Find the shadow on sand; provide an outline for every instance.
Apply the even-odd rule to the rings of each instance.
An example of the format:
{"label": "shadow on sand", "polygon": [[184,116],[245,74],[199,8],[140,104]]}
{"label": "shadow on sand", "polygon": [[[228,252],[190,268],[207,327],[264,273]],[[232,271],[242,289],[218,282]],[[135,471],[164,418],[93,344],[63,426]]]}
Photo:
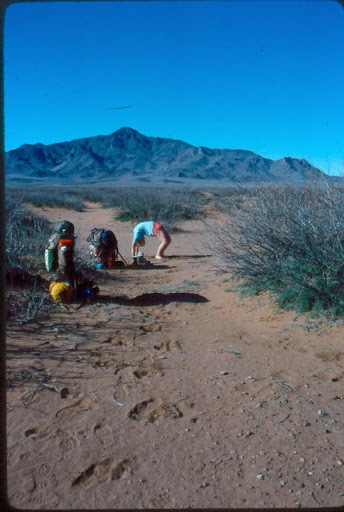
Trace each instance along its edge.
{"label": "shadow on sand", "polygon": [[208,302],[208,299],[198,294],[192,293],[170,293],[166,294],[160,293],[146,293],[133,298],[128,298],[124,296],[100,296],[97,298],[97,302],[114,303],[126,306],[137,306],[141,307],[143,306],[164,305],[172,302],[187,303],[204,303]]}

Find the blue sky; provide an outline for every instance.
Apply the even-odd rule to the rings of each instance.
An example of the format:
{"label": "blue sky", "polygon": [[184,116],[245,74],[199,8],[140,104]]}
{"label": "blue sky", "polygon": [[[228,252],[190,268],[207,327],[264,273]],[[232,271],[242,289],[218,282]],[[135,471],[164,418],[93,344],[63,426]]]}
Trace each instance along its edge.
{"label": "blue sky", "polygon": [[[289,0],[149,1],[134,2],[27,2],[8,5],[5,15],[4,36],[4,78],[5,150],[14,149],[25,143],[51,143],[110,133],[123,126],[129,126],[148,136],[168,137],[183,140],[196,146],[251,150],[267,158],[276,159],[286,156],[304,158],[327,173],[344,173],[344,6],[336,1]],[[117,110],[108,109],[127,105],[133,107]]]}

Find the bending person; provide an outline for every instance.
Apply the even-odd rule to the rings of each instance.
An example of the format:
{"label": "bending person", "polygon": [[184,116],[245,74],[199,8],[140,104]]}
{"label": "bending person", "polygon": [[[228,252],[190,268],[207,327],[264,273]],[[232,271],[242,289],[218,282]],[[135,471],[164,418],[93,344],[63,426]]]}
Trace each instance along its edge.
{"label": "bending person", "polygon": [[164,257],[164,253],[165,249],[169,246],[171,242],[171,238],[169,234],[162,224],[155,221],[145,221],[138,224],[134,227],[133,233],[132,252],[132,256],[134,257],[138,255],[139,247],[144,246],[145,244],[145,236],[155,236],[159,239],[160,243],[155,258],[157,259],[161,259]]}

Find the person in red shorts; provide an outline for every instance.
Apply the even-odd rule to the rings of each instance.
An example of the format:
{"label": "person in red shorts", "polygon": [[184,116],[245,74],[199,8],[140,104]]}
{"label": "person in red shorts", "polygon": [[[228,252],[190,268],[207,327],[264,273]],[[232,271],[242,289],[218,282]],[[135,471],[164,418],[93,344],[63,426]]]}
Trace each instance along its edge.
{"label": "person in red shorts", "polygon": [[158,259],[162,259],[164,256],[164,252],[171,242],[171,238],[169,234],[162,224],[155,221],[145,221],[136,225],[133,231],[132,254],[133,258],[138,255],[139,247],[145,245],[145,236],[156,236],[160,242],[155,258]]}

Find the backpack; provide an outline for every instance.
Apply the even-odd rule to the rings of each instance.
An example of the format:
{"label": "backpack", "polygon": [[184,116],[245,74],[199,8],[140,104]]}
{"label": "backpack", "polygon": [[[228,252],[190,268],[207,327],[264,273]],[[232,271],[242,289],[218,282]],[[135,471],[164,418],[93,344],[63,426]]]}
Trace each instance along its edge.
{"label": "backpack", "polygon": [[62,238],[69,238],[73,239],[74,237],[74,225],[70,222],[66,220],[62,220],[64,221],[59,221],[55,224],[54,229],[54,234],[59,235],[61,239]]}
{"label": "backpack", "polygon": [[90,248],[93,255],[96,256],[99,262],[108,267],[114,266],[118,253],[118,243],[116,237],[112,231],[98,228],[93,228],[88,236],[87,240],[90,244]]}
{"label": "backpack", "polygon": [[54,227],[53,233],[48,242],[48,246],[45,251],[45,265],[48,272],[53,272],[57,270],[67,275],[73,275],[75,268],[73,260],[74,252],[74,226],[70,221],[63,220],[56,223]]}

